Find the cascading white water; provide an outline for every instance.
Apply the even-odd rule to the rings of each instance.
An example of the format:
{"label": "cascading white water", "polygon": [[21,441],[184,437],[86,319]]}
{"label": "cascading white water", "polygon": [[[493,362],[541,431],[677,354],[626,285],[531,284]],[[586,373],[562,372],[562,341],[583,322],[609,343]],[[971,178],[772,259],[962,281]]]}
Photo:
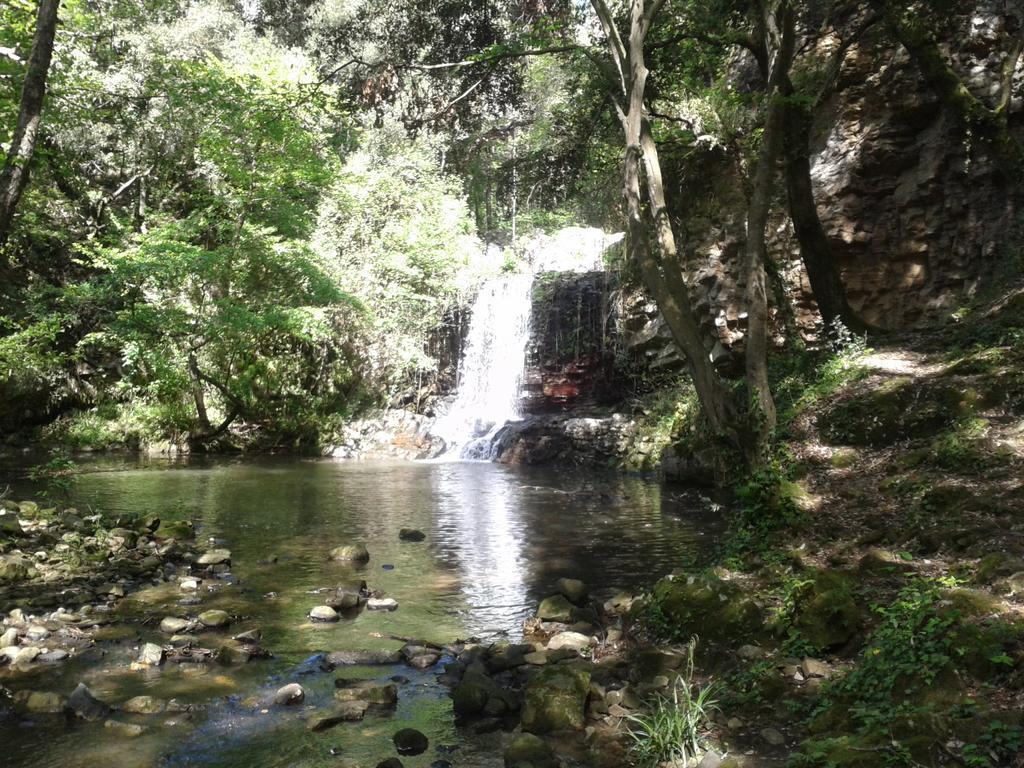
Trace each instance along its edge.
{"label": "cascading white water", "polygon": [[456,396],[447,412],[434,423],[431,434],[444,440],[446,448],[440,460],[492,460],[495,449],[494,438],[505,423],[521,418],[520,397],[529,332],[532,288],[535,274],[548,271],[577,272],[603,269],[603,256],[607,249],[622,239],[622,233],[609,235],[596,228],[569,227],[550,235],[538,235],[526,244],[521,256],[531,269],[530,273],[514,274],[488,280],[482,285],[472,308],[466,346],[459,368]]}
{"label": "cascading white water", "polygon": [[519,399],[529,327],[533,274],[515,274],[489,280],[483,284],[472,308],[465,352],[460,363],[456,397],[446,414],[436,421],[431,432],[445,441],[446,449],[442,458],[491,460],[492,440],[496,432],[509,421],[520,418]]}

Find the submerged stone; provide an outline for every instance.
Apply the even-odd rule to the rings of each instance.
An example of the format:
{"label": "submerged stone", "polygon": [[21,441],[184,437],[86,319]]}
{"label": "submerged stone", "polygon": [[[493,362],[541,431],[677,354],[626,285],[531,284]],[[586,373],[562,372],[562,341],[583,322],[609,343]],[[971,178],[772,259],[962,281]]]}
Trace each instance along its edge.
{"label": "submerged stone", "polygon": [[426,751],[429,745],[429,740],[423,733],[415,729],[410,728],[406,728],[397,732],[393,737],[393,742],[397,751],[400,755],[413,756],[421,754]]}
{"label": "submerged stone", "polygon": [[551,667],[547,666],[528,683],[525,692],[525,701],[522,713],[522,726],[524,731],[540,734],[563,730],[582,730],[585,725],[585,706],[590,687],[590,671],[563,666]]}
{"label": "submerged stone", "polygon": [[349,562],[364,563],[370,561],[370,555],[364,544],[351,544],[337,547],[330,551],[330,559],[343,562]]}
{"label": "submerged stone", "polygon": [[302,703],[305,697],[305,692],[299,684],[295,683],[290,683],[280,688],[275,694],[274,699],[274,703],[280,706],[296,705]]}
{"label": "submerged stone", "polygon": [[166,701],[152,696],[141,695],[132,698],[123,703],[120,708],[124,712],[134,714],[153,715],[163,713],[167,708]]}
{"label": "submerged stone", "polygon": [[424,541],[426,537],[424,533],[418,529],[406,528],[402,528],[399,533],[399,537],[401,541],[418,542]]}
{"label": "submerged stone", "polygon": [[362,720],[369,706],[366,702],[356,701],[340,702],[330,709],[322,711],[312,716],[307,724],[311,731],[321,731],[335,726],[343,722],[353,722]]}
{"label": "submerged stone", "polygon": [[542,739],[532,733],[523,733],[515,738],[506,750],[504,757],[504,768],[559,768],[559,760],[549,745]]}
{"label": "submerged stone", "polygon": [[189,622],[184,619],[176,617],[165,617],[161,622],[159,626],[161,632],[168,634],[175,635],[181,633],[189,627]]}
{"label": "submerged stone", "polygon": [[330,667],[361,665],[389,665],[401,663],[403,657],[400,651],[370,650],[346,650],[332,652],[328,654],[325,661]]}
{"label": "submerged stone", "polygon": [[107,720],[104,724],[105,728],[125,737],[133,738],[142,735],[147,729],[145,726],[134,723],[130,723],[114,720]]}
{"label": "submerged stone", "polygon": [[92,693],[83,683],[79,683],[68,699],[68,708],[79,718],[89,721],[96,721],[104,718],[110,713],[110,706],[95,698]]}
{"label": "submerged stone", "polygon": [[337,622],[340,618],[338,613],[330,606],[323,605],[321,606],[316,606],[309,611],[309,618],[316,622]]}
{"label": "submerged stone", "polygon": [[206,552],[199,557],[196,562],[200,566],[223,565],[231,565],[231,554],[230,550],[224,549],[214,549]]}
{"label": "submerged stone", "polygon": [[398,700],[397,686],[393,683],[380,683],[370,680],[356,680],[336,679],[335,684],[337,689],[334,696],[337,701],[360,701],[377,706],[392,707],[396,705]]}
{"label": "submerged stone", "polygon": [[568,578],[560,578],[556,583],[556,588],[559,593],[575,604],[580,604],[586,600],[588,591],[584,583],[580,580]]}
{"label": "submerged stone", "polygon": [[199,614],[198,619],[203,626],[209,628],[222,628],[227,626],[230,622],[230,618],[226,611],[216,609],[212,609]]}

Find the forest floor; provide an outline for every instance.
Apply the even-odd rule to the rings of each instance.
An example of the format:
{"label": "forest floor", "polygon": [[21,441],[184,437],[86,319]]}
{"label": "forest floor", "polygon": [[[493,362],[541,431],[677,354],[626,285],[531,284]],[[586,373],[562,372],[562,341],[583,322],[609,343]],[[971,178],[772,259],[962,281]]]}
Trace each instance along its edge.
{"label": "forest floor", "polygon": [[785,442],[779,465],[783,497],[763,498],[756,480],[740,493],[745,509],[714,568],[658,583],[643,617],[651,636],[683,641],[698,633],[697,678],[714,681],[721,709],[713,732],[727,765],[839,768],[958,765],[977,768],[1024,765],[1024,348],[1024,289],[975,308],[961,323],[944,330],[880,340],[802,391],[785,418]]}

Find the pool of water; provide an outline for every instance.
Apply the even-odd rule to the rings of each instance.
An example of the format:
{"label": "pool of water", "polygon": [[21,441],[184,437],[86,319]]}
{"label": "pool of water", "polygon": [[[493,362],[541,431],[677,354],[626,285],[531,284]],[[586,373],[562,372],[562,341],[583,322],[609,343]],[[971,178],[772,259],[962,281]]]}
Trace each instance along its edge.
{"label": "pool of water", "polygon": [[[140,693],[202,705],[191,719],[169,716],[137,717],[149,730],[130,740],[98,725],[62,723],[45,716],[0,719],[0,763],[6,766],[330,766],[338,763],[331,750],[369,766],[395,754],[390,738],[399,727],[417,727],[431,738],[428,753],[402,761],[412,768],[445,758],[456,766],[501,766],[501,735],[470,736],[454,728],[448,692],[434,681],[439,669],[417,672],[405,667],[358,668],[324,675],[306,660],[323,650],[398,648],[397,636],[446,643],[458,638],[515,638],[523,621],[562,575],[583,579],[594,592],[636,588],[708,552],[722,526],[717,508],[697,492],[615,474],[553,469],[522,470],[486,463],[353,463],[324,460],[243,459],[179,462],[109,460],[86,464],[72,491],[71,503],[80,508],[194,520],[198,539],[231,548],[233,579],[201,593],[202,605],[189,607],[189,613],[220,607],[237,617],[232,632],[259,626],[274,658],[237,667],[212,666],[198,670],[167,665],[144,673],[128,669],[140,642],[163,639],[146,620],[181,611],[177,588],[156,585],[124,600],[125,633],[58,669],[46,667],[32,677],[0,678],[7,687],[69,692],[82,680],[100,697],[115,704]],[[398,712],[313,734],[304,722],[312,710],[330,703],[334,678],[340,675],[380,678],[403,674]],[[397,612],[365,612],[335,624],[311,624],[305,614],[320,601],[315,592],[356,575],[400,602]],[[304,708],[284,710],[259,706],[259,701],[282,684],[299,681],[307,692]],[[330,548],[354,541],[364,542],[372,555],[369,563],[358,568],[328,561]],[[399,541],[398,530],[405,527],[422,529],[427,539],[420,543]],[[31,488],[15,481],[15,490],[27,494]]]}

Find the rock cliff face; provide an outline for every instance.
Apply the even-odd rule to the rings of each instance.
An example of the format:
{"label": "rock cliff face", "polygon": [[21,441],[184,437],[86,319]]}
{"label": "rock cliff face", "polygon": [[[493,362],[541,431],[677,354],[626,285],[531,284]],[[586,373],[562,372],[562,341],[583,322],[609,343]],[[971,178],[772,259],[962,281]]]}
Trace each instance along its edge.
{"label": "rock cliff face", "polygon": [[[817,130],[813,178],[821,216],[840,264],[851,304],[868,322],[885,327],[914,326],[943,320],[974,291],[1007,246],[1016,221],[1015,190],[1007,188],[985,148],[973,140],[928,87],[909,55],[881,32],[851,51],[842,72],[838,91],[829,102]],[[1024,18],[1003,2],[961,3],[961,13],[951,17],[946,37],[949,60],[973,94],[991,106],[997,104],[1002,63]],[[1010,107],[1015,123],[1023,112],[1020,99]]]}
{"label": "rock cliff face", "polygon": [[529,342],[527,350],[523,392],[523,412],[533,414],[548,413],[615,402],[621,399],[622,373],[617,363],[617,353],[620,347],[619,315],[617,300],[618,278],[613,272],[594,271],[585,273],[549,272],[538,275],[533,287]]}
{"label": "rock cliff face", "polygon": [[[850,48],[833,93],[820,111],[812,136],[812,178],[816,202],[851,304],[867,323],[884,328],[918,327],[948,322],[953,312],[980,289],[985,280],[997,280],[1000,262],[1019,257],[1019,191],[1004,181],[994,160],[929,88],[916,64],[882,24],[876,24],[860,43]],[[740,349],[746,325],[739,262],[744,236],[742,179],[724,150],[710,149],[667,171],[666,180],[682,251],[708,335],[709,353],[725,362],[731,349]],[[992,107],[997,102],[1003,61],[1024,24],[1024,13],[1006,2],[960,2],[942,32],[944,54],[973,94]],[[770,230],[771,251],[778,271],[774,298],[786,293],[794,325],[805,337],[820,332],[820,323],[786,211],[782,180]],[[681,365],[666,327],[645,297],[634,296],[622,322],[627,345],[657,368]],[[1024,133],[1024,63],[1018,63],[1009,117],[1012,130]],[[780,333],[787,320],[776,301],[774,311]],[[821,42],[826,51],[836,40]]]}

